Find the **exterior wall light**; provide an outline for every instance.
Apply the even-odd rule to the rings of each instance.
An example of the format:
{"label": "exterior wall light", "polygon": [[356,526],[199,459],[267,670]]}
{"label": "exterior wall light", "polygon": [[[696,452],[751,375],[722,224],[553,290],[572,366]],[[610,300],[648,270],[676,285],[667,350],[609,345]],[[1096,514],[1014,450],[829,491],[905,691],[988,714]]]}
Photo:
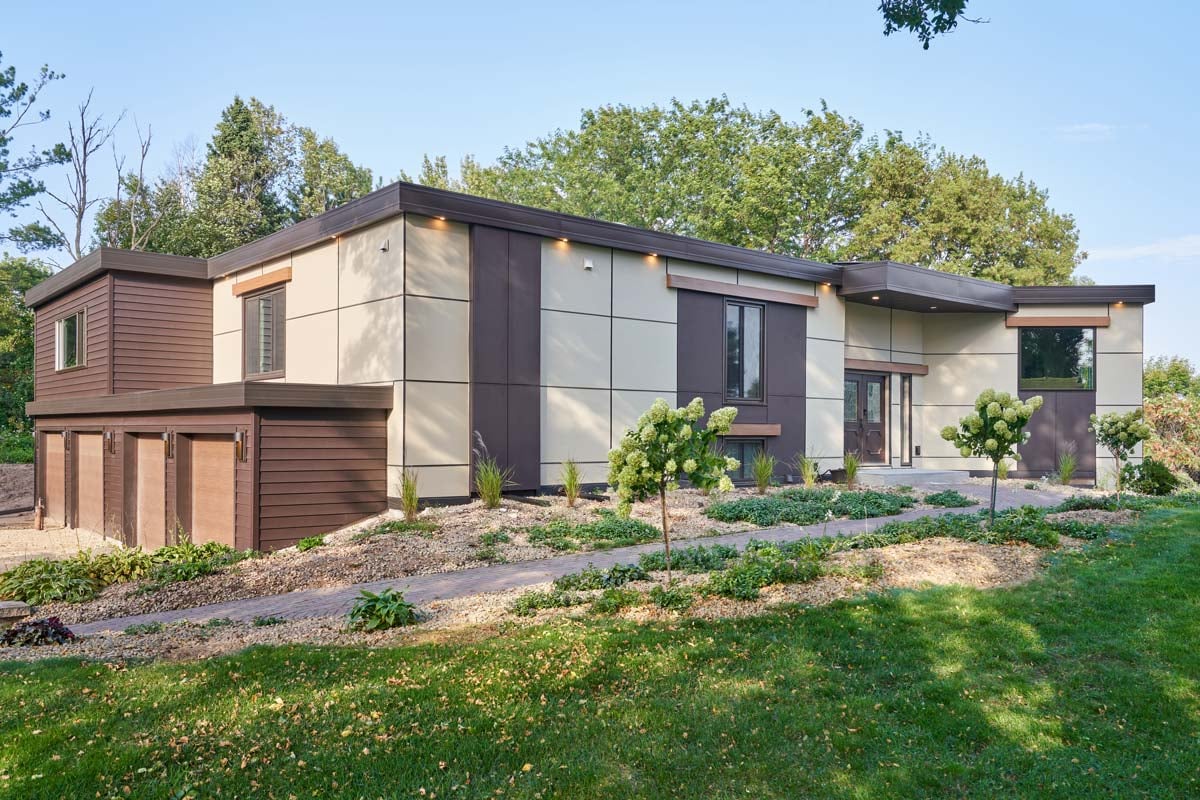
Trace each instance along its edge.
{"label": "exterior wall light", "polygon": [[594,267],[594,261],[590,258],[585,258],[583,264],[583,269],[586,271],[593,271]]}
{"label": "exterior wall light", "polygon": [[874,295],[870,298],[874,301],[876,301],[880,300],[880,296],[876,295]]}

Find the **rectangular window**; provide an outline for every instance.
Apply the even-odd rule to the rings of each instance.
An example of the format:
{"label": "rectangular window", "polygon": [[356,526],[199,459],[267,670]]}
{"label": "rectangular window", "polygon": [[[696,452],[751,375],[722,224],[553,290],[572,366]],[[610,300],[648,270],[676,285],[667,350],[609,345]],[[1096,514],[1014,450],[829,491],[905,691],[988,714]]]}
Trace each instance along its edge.
{"label": "rectangular window", "polygon": [[753,480],[752,464],[757,454],[765,449],[765,441],[760,439],[724,439],[722,443],[722,450],[726,455],[737,459],[740,463],[739,469],[729,472],[730,478],[736,483],[749,482]]}
{"label": "rectangular window", "polygon": [[764,397],[763,388],[763,326],[764,308],[760,305],[726,301],[725,311],[726,351],[726,400],[762,401]]}
{"label": "rectangular window", "polygon": [[1055,327],[1035,328],[1020,328],[1020,357],[1021,361],[1019,388],[1023,390],[1090,390],[1095,388],[1094,363],[1094,328]]}
{"label": "rectangular window", "polygon": [[85,312],[81,311],[57,321],[55,335],[56,340],[55,363],[56,370],[67,370],[85,365],[86,342],[85,321]]}
{"label": "rectangular window", "polygon": [[912,375],[905,374],[900,377],[901,385],[901,406],[900,410],[901,418],[901,466],[912,466]]}
{"label": "rectangular window", "polygon": [[282,377],[284,373],[285,319],[285,296],[283,288],[244,298],[245,378],[252,379]]}

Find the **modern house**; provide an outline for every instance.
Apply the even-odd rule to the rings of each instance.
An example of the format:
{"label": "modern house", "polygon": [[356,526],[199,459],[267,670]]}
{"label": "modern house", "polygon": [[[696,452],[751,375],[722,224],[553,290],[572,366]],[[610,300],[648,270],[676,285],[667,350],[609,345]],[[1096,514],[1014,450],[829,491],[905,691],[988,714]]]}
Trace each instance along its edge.
{"label": "modern house", "polygon": [[1013,287],[890,262],[830,264],[760,252],[400,183],[208,260],[105,249],[94,252],[27,292],[27,303],[36,310],[36,369],[37,495],[51,519],[155,547],[179,535],[271,550],[381,511],[397,496],[402,469],[415,469],[423,498],[469,497],[475,431],[512,474],[515,492],[556,485],[563,460],[575,459],[589,482],[605,481],[607,451],[656,397],[740,408],[726,447],[745,463],[761,448],[787,462],[802,451],[835,468],[852,451],[868,466],[978,471],[987,463],[961,457],[937,432],[958,420],[984,388],[1046,397],[1015,475],[1050,473],[1064,448],[1075,448],[1081,477],[1104,479],[1113,466],[1087,429],[1090,413],[1141,407],[1143,308],[1154,299],[1154,286]]}

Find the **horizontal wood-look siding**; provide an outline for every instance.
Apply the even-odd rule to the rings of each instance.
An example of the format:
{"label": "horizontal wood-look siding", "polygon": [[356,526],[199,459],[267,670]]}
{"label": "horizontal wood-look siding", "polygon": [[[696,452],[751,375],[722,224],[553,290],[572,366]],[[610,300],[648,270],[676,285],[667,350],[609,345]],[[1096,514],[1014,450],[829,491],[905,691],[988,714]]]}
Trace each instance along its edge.
{"label": "horizontal wood-look siding", "polygon": [[[112,390],[110,362],[111,312],[111,276],[103,275],[65,294],[48,304],[37,309],[35,317],[35,400],[58,399],[109,394]],[[60,372],[55,370],[55,330],[57,321],[86,308],[85,335],[85,366]]]}
{"label": "horizontal wood-look siding", "polygon": [[289,546],[307,536],[325,533],[387,509],[386,464],[386,412],[381,410],[259,409],[259,548],[267,551]]}
{"label": "horizontal wood-look siding", "polygon": [[212,379],[212,290],[207,281],[134,273],[114,273],[111,278],[113,282],[113,393],[120,393],[195,386],[210,384]]}

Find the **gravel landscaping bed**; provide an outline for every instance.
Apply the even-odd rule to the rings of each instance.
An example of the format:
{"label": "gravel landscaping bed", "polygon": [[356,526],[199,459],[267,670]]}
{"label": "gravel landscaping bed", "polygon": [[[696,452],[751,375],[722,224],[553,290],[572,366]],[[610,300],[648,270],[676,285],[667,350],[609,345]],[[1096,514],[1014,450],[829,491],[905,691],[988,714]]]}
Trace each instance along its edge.
{"label": "gravel landscaping bed", "polygon": [[[529,591],[550,590],[554,584],[544,583],[506,591],[432,602],[419,609],[423,620],[414,626],[373,633],[348,630],[345,617],[321,617],[262,625],[232,622],[213,624],[174,623],[148,632],[103,634],[81,638],[69,644],[27,648],[0,648],[0,660],[28,660],[65,657],[115,662],[133,659],[192,660],[231,653],[253,645],[314,644],[329,645],[388,646],[429,641],[469,641],[504,633],[514,627],[545,623],[560,618],[578,618],[591,614],[587,605],[544,610],[522,618],[511,613],[512,602]],[[1041,569],[1046,551],[1027,545],[986,545],[943,538],[866,550],[835,553],[830,558],[831,566],[879,565],[883,573],[876,579],[830,575],[808,582],[763,587],[757,600],[746,601],[717,596],[698,596],[694,605],[681,613],[646,604],[620,611],[615,617],[637,622],[674,621],[691,618],[712,620],[755,616],[787,604],[818,606],[877,589],[918,588],[933,585],[961,585],[982,588],[1015,586],[1033,579]],[[646,591],[662,582],[662,573],[651,573],[652,580],[629,582],[628,589]],[[706,573],[681,575],[676,585],[698,586],[708,579]],[[1062,548],[1074,548],[1080,544],[1064,537]],[[594,591],[580,593],[589,597],[600,594]]]}

